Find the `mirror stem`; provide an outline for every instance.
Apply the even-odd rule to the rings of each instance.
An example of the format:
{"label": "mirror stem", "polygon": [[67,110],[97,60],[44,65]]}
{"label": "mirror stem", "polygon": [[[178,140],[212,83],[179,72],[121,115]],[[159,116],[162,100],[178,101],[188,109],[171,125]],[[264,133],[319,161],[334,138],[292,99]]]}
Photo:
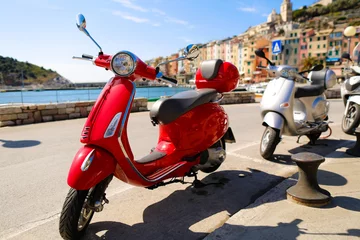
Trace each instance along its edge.
{"label": "mirror stem", "polygon": [[102,49],[98,43],[94,40],[86,29],[84,29],[85,34],[95,43],[100,50],[99,54],[99,56],[101,52],[102,54]]}

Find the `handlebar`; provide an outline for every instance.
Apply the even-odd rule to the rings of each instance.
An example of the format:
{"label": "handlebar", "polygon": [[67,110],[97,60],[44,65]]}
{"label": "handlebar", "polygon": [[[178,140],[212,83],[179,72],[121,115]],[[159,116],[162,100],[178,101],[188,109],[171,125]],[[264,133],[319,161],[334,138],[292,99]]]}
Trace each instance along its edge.
{"label": "handlebar", "polygon": [[173,85],[176,85],[178,81],[176,79],[164,76],[158,77],[159,80],[166,82]]}

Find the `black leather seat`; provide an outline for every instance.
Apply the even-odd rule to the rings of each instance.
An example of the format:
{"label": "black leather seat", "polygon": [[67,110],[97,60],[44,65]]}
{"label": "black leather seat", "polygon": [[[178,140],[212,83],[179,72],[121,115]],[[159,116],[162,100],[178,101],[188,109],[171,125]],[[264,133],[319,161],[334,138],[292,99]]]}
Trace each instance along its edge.
{"label": "black leather seat", "polygon": [[215,99],[217,95],[217,91],[214,89],[201,89],[197,90],[191,90],[178,93],[167,99],[161,99],[155,102],[153,106],[150,111],[150,117],[154,123],[158,123],[167,124],[175,120],[179,117],[185,113],[198,106],[202,104],[207,103]]}
{"label": "black leather seat", "polygon": [[319,85],[308,85],[310,86],[297,87],[295,93],[295,98],[308,97],[313,96],[317,96],[323,94],[325,90],[323,86]]}

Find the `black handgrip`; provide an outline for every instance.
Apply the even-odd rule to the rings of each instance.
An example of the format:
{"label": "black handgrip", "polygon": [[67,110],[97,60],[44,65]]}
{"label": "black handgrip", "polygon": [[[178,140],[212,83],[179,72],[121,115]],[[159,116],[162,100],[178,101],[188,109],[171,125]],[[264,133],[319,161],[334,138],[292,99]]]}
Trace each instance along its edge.
{"label": "black handgrip", "polygon": [[170,82],[174,84],[177,84],[178,81],[175,79],[164,76],[163,75],[160,79]]}
{"label": "black handgrip", "polygon": [[91,59],[93,59],[93,56],[86,54],[82,54],[82,58]]}

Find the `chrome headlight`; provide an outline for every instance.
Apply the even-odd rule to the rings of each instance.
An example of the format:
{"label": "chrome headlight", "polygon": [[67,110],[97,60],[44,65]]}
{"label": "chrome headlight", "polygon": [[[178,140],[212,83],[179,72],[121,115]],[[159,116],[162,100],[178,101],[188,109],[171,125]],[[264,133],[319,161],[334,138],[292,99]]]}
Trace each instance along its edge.
{"label": "chrome headlight", "polygon": [[120,76],[128,76],[132,74],[135,70],[136,66],[136,56],[131,53],[126,51],[122,51],[114,55],[111,61],[111,67],[114,73]]}

